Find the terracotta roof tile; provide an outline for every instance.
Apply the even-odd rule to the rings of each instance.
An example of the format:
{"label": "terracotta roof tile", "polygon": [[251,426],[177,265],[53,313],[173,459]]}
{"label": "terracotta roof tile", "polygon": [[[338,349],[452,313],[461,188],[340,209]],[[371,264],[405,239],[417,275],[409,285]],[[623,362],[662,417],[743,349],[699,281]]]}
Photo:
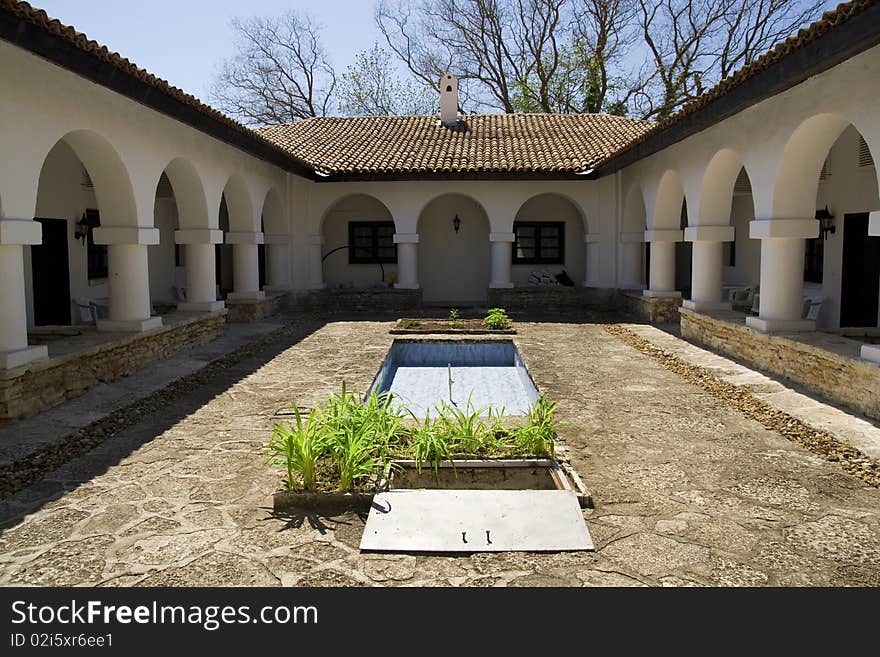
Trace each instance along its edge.
{"label": "terracotta roof tile", "polygon": [[325,175],[342,176],[378,174],[481,173],[512,173],[545,172],[572,173],[587,171],[650,128],[650,122],[600,114],[490,114],[463,116],[457,127],[441,126],[436,116],[410,116],[347,118],[318,118],[257,129],[260,133],[310,164]]}

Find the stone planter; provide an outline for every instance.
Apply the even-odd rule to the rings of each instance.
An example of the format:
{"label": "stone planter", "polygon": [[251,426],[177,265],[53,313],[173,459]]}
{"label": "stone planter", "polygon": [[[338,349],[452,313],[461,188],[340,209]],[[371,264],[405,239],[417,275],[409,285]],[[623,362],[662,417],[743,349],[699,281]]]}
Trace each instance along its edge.
{"label": "stone planter", "polygon": [[[377,491],[411,489],[514,490],[569,490],[575,492],[582,508],[592,507],[592,498],[580,478],[567,462],[551,459],[532,458],[528,459],[457,459],[441,462],[436,472],[430,464],[423,464],[420,473],[415,460],[396,459],[391,465],[386,480],[381,481]],[[364,509],[370,507],[375,493],[306,492],[283,490],[273,494],[273,509],[277,512],[323,511],[348,508]]]}

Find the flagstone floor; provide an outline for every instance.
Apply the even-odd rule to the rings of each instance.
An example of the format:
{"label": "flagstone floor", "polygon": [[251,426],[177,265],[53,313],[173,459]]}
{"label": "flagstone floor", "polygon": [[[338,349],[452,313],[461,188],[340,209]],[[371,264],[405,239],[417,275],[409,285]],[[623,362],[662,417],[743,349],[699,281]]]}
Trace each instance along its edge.
{"label": "flagstone floor", "polygon": [[207,384],[182,395],[153,417],[124,429],[107,442],[0,504],[0,585],[292,585],[299,586],[394,585],[483,586],[516,585],[880,585],[880,491],[736,411],[591,323],[520,323],[516,343],[538,387],[560,403],[561,436],[596,502],[584,515],[598,549],[595,553],[543,554],[516,553],[461,556],[364,555],[357,551],[365,519],[354,512],[333,516],[274,516],[270,496],[280,483],[280,474],[265,467],[260,449],[270,433],[274,413],[293,402],[309,407],[337,389],[342,379],[357,390],[366,390],[391,342],[390,323],[370,321],[331,322],[231,366]]}

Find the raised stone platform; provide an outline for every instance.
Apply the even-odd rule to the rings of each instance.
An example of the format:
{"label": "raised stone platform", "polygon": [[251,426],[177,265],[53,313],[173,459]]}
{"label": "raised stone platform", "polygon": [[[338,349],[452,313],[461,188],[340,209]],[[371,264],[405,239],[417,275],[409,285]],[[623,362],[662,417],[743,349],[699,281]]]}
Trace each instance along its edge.
{"label": "raised stone platform", "polygon": [[286,293],[280,292],[270,292],[259,298],[234,298],[227,299],[226,304],[228,310],[227,321],[237,323],[246,323],[259,321],[277,313],[282,307]]}
{"label": "raised stone platform", "polygon": [[526,311],[550,313],[562,313],[590,307],[606,309],[612,307],[615,290],[606,288],[553,286],[528,286],[513,288],[489,288],[487,302],[490,307],[502,307],[509,311]]}
{"label": "raised stone platform", "polygon": [[746,326],[741,315],[721,312],[709,314],[680,309],[682,337],[742,361],[767,372],[784,377],[830,400],[855,409],[870,417],[880,418],[880,365],[859,358],[860,343],[840,336],[822,333],[765,334]]}
{"label": "raised stone platform", "polygon": [[673,323],[679,321],[679,309],[682,303],[682,299],[676,296],[658,297],[644,296],[643,291],[620,290],[616,297],[616,306],[623,312],[634,317],[639,320],[652,324]]}
{"label": "raised stone platform", "polygon": [[370,311],[403,310],[417,308],[421,305],[422,293],[421,289],[379,288],[336,288],[332,289],[302,290],[289,293],[284,308],[291,310]]}
{"label": "raised stone platform", "polygon": [[221,333],[226,320],[225,311],[194,315],[179,315],[158,328],[142,333],[96,334],[91,342],[88,336],[76,336],[66,341],[77,346],[71,351],[66,344],[50,344],[48,359],[34,362],[26,366],[0,372],[0,420],[26,417],[80,395],[99,383],[106,383],[130,374],[146,365],[162,359],[180,350],[209,342]]}

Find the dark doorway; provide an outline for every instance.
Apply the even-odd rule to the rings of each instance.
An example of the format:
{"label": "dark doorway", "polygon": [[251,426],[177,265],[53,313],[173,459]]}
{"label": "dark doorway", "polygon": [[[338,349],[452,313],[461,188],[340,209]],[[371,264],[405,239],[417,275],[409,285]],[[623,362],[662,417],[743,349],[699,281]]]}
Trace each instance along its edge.
{"label": "dark doorway", "polygon": [[840,327],[873,327],[878,325],[878,296],[880,296],[880,237],[868,235],[868,212],[844,215],[843,255],[842,259],[841,304]]}
{"label": "dark doorway", "polygon": [[258,281],[259,289],[262,290],[266,284],[266,248],[265,244],[258,244]]}
{"label": "dark doorway", "polygon": [[68,252],[68,232],[67,221],[63,219],[36,218],[42,225],[42,244],[31,246],[31,253],[34,309],[34,323],[39,326],[52,325],[71,325],[71,309]]}

